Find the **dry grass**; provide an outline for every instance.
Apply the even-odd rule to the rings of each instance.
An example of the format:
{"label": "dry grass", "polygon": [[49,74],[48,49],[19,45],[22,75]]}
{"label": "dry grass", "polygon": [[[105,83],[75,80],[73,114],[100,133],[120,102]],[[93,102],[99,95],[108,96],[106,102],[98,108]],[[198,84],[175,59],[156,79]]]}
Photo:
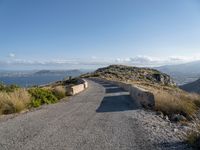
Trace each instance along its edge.
{"label": "dry grass", "polygon": [[[197,112],[198,108],[195,104],[194,101],[197,100],[196,97],[196,95],[188,94],[183,93],[185,92],[178,92],[170,93],[163,91],[156,91],[158,92],[154,92],[155,100],[155,109],[159,111],[161,111],[165,114],[170,116],[173,114],[181,114],[188,118],[190,116],[192,116]],[[199,100],[200,102],[200,99],[198,99]]]}
{"label": "dry grass", "polygon": [[52,92],[58,99],[59,100],[65,97],[66,97],[66,90],[65,86],[61,85],[56,85],[58,86],[50,86],[42,87],[42,89],[48,90]]}
{"label": "dry grass", "polygon": [[200,107],[200,95],[193,93],[188,93],[176,87],[166,86],[164,86],[156,84],[152,84],[144,82],[132,82],[132,83],[153,93],[155,97],[155,110],[163,112],[166,115],[171,116],[174,114],[181,114],[184,116],[188,119],[190,119],[196,114]]}
{"label": "dry grass", "polygon": [[52,89],[53,94],[59,99],[61,99],[65,97],[66,95],[66,88],[63,86],[56,86],[56,87]]}
{"label": "dry grass", "polygon": [[187,142],[195,149],[200,149],[200,125],[198,126],[196,131],[191,131],[189,134],[188,132],[187,138]]}
{"label": "dry grass", "polygon": [[19,112],[27,108],[31,102],[31,97],[28,92],[24,89],[18,89],[13,92],[0,92],[0,114],[9,114]]}

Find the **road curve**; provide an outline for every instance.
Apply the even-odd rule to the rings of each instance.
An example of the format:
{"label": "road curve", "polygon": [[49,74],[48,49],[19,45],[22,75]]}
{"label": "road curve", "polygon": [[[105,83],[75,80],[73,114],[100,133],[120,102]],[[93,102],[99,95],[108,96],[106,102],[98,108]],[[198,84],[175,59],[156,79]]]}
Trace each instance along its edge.
{"label": "road curve", "polygon": [[65,101],[52,105],[45,106],[38,110],[19,115],[17,117],[0,122],[0,150],[135,150],[156,149],[154,146],[146,136],[146,132],[141,125],[139,119],[131,117],[132,114],[137,111],[138,107],[137,106],[127,93],[118,87],[105,82],[89,81],[89,88],[85,91],[77,95],[72,97],[67,101]]}

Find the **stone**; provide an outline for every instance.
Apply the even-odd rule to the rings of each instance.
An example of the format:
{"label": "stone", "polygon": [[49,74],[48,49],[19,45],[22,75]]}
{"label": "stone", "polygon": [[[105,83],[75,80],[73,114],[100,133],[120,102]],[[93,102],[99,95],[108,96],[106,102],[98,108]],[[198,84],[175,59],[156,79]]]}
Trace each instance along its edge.
{"label": "stone", "polygon": [[164,115],[161,111],[157,111],[156,114],[157,115],[161,117],[162,119],[164,116]]}
{"label": "stone", "polygon": [[187,119],[182,115],[178,114],[174,114],[173,116],[172,114],[171,121],[179,122],[180,121],[186,121]]}
{"label": "stone", "polygon": [[169,121],[169,117],[167,115],[162,118],[166,120]]}
{"label": "stone", "polygon": [[174,132],[178,132],[178,129],[176,128],[175,127]]}

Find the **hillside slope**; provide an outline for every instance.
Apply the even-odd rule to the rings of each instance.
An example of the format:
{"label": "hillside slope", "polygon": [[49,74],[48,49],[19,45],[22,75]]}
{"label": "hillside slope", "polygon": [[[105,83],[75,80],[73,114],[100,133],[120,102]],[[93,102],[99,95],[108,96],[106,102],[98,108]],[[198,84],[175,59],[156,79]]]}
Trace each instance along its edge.
{"label": "hillside slope", "polygon": [[195,81],[191,83],[190,83],[180,86],[180,88],[186,91],[191,92],[199,93],[200,95],[200,79],[199,79]]}
{"label": "hillside slope", "polygon": [[110,65],[110,66],[103,68],[101,68],[92,73],[86,74],[85,77],[99,77],[108,79],[113,80],[121,81],[126,82],[137,82],[149,84],[154,84],[170,86],[174,86],[176,85],[169,75],[163,73],[157,70],[148,68],[141,68],[129,66],[119,65]]}
{"label": "hillside slope", "polygon": [[154,68],[160,71],[168,74],[175,80],[177,84],[181,85],[186,84],[192,82],[196,80],[200,77],[200,61],[193,61],[195,62],[191,62],[177,65],[168,65]]}

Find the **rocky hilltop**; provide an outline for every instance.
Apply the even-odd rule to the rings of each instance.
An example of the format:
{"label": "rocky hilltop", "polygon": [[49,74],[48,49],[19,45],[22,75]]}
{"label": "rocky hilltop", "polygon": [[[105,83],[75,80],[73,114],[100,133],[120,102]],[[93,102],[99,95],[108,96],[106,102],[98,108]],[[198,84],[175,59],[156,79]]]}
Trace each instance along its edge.
{"label": "rocky hilltop", "polygon": [[173,86],[177,85],[175,83],[170,76],[157,70],[148,68],[141,68],[129,66],[119,65],[110,65],[110,66],[103,68],[101,68],[92,73],[87,74],[86,76],[100,77],[103,78],[121,81],[134,82],[143,82],[164,85],[169,86]]}

